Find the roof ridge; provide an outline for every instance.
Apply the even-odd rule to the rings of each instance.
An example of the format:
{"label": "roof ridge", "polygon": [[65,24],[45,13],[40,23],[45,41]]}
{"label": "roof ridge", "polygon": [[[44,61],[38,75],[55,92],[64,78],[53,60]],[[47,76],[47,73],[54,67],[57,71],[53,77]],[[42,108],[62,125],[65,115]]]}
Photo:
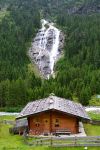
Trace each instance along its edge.
{"label": "roof ridge", "polygon": [[73,101],[73,100],[60,97],[53,95],[49,95],[49,97],[38,99],[27,103],[34,103],[32,102],[42,101],[51,97],[53,97],[60,98],[60,99],[68,101],[79,105],[81,106],[83,105],[78,102]]}

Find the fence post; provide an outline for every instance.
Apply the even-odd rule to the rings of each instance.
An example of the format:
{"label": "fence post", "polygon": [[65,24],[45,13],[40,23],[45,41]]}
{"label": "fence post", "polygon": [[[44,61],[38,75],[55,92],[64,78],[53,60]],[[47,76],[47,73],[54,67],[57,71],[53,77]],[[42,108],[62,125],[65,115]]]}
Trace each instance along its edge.
{"label": "fence post", "polygon": [[43,143],[42,144],[42,140],[40,141],[41,143],[41,147]]}
{"label": "fence post", "polygon": [[75,141],[74,142],[75,146],[77,144],[77,140],[75,136],[75,140],[74,138]]}
{"label": "fence post", "polygon": [[38,147],[38,140],[36,143]]}
{"label": "fence post", "polygon": [[50,145],[51,143],[51,148],[53,144],[53,140],[51,136],[51,141]]}

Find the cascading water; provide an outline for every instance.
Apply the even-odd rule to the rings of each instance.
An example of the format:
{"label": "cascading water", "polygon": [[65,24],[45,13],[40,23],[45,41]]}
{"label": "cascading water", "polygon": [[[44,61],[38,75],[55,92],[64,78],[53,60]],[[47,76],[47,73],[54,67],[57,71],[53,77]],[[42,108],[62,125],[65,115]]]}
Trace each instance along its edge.
{"label": "cascading water", "polygon": [[54,65],[60,53],[59,49],[60,41],[60,30],[55,27],[54,27],[53,23],[49,23],[49,22],[43,19],[44,20],[41,20],[42,27],[38,32],[34,40],[33,41],[32,46],[29,51],[29,55],[34,63],[37,64],[38,67],[40,71],[43,75],[45,78],[49,78],[50,75],[53,75],[54,71]]}
{"label": "cascading water", "polygon": [[59,47],[59,38],[60,32],[57,28],[53,27],[53,28],[55,32],[55,37],[53,41],[52,49],[50,55],[50,62],[51,74],[53,74],[53,72],[54,64],[56,60],[59,53],[58,49]]}

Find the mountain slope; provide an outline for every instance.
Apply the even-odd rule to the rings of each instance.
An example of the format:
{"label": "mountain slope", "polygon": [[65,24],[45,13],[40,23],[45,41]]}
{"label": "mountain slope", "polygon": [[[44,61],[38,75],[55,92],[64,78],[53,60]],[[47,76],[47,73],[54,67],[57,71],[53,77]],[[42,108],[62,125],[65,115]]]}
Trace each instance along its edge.
{"label": "mountain slope", "polygon": [[[99,6],[100,2],[96,0],[59,0],[56,1],[54,0],[6,0],[4,2],[0,1],[0,5],[3,9],[6,8],[7,13],[0,24],[0,107],[21,107],[25,104],[32,99],[34,100],[48,96],[50,93],[54,92],[58,96],[74,99],[74,98],[81,102],[82,104],[87,105],[89,104],[92,95],[100,94],[100,60],[100,21]],[[27,52],[31,44],[30,43],[40,27],[40,21],[41,17],[45,17],[49,20],[50,19],[57,23],[58,28],[59,28],[63,31],[65,35],[64,56],[57,64],[55,67],[56,75],[55,79],[45,80],[39,78],[34,75],[34,73],[31,62],[27,55]],[[100,104],[99,99],[98,102]]]}

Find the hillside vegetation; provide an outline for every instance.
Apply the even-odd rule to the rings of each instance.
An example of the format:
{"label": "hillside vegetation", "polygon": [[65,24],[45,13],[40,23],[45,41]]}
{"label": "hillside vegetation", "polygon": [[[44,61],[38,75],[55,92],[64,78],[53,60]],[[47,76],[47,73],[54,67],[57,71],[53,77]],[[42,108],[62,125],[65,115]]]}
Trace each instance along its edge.
{"label": "hillside vegetation", "polygon": [[[95,95],[100,94],[100,12],[99,14],[100,6],[100,2],[97,0],[71,0],[73,1],[65,0],[36,0],[0,0],[0,14],[2,10],[6,10],[6,14],[4,15],[0,24],[0,107],[14,107],[22,107],[29,101],[41,98],[46,97],[51,93],[54,93],[58,96],[75,100],[80,102],[84,105],[88,105],[91,101],[91,96]],[[28,57],[27,52],[31,44],[32,39],[36,34],[37,31],[40,27],[40,18],[44,17],[53,21],[56,22],[57,26],[64,32],[65,36],[64,52],[64,56],[58,61],[55,67],[55,71],[56,75],[55,79],[45,80],[38,77],[40,76],[35,76],[34,71],[31,66],[31,62]]]}

